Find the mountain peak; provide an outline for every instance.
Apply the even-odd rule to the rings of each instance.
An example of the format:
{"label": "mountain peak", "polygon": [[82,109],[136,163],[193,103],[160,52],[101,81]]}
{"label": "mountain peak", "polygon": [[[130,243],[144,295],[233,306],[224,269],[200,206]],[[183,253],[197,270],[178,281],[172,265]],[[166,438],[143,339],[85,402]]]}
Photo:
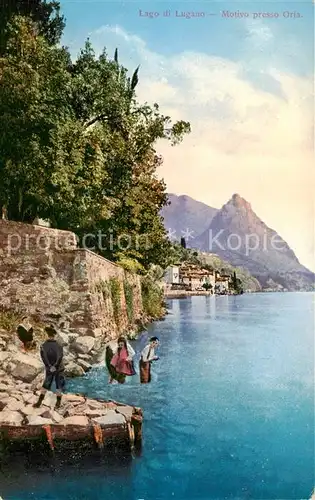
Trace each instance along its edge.
{"label": "mountain peak", "polygon": [[248,202],[237,193],[234,193],[232,197],[227,204],[229,205],[233,205],[235,208],[239,208],[251,209],[251,206],[249,202]]}

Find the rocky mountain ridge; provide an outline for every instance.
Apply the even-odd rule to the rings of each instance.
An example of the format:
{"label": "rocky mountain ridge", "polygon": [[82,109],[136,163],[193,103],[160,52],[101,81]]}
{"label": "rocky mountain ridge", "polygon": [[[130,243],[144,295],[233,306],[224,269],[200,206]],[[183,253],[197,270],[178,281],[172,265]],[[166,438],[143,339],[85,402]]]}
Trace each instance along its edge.
{"label": "rocky mountain ridge", "polygon": [[[278,235],[276,231],[268,227],[254,212],[249,202],[238,194],[234,194],[228,202],[210,218],[206,229],[198,235],[186,241],[188,247],[215,254],[235,266],[247,269],[260,283],[266,289],[309,290],[314,290],[314,274],[300,263],[293,251],[285,241]],[[203,214],[196,212],[195,219],[203,218]],[[171,217],[177,216],[174,209]],[[181,220],[185,217],[183,213],[180,213]],[[200,221],[198,227],[202,226]]]}
{"label": "rocky mountain ridge", "polygon": [[186,230],[188,229],[193,232],[194,237],[206,230],[210,222],[218,211],[218,210],[203,203],[195,200],[188,196],[184,195],[178,196],[174,194],[168,194],[168,197],[170,204],[162,210],[161,214],[164,220],[164,225],[171,237],[177,240],[184,236]]}

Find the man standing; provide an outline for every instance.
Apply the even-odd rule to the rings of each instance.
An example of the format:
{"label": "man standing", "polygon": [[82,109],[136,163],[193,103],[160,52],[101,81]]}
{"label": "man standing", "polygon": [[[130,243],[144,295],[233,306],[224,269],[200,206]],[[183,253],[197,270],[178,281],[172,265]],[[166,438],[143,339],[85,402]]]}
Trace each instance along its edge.
{"label": "man standing", "polygon": [[158,337],[151,337],[148,345],[142,351],[140,360],[139,364],[140,374],[140,383],[147,383],[151,382],[151,363],[159,359],[159,357],[155,355],[155,348],[157,348],[159,344],[159,340]]}
{"label": "man standing", "polygon": [[42,403],[45,397],[46,391],[51,389],[53,381],[55,381],[57,397],[57,400],[55,408],[59,408],[61,403],[61,396],[65,387],[65,383],[63,359],[63,348],[55,339],[57,332],[53,326],[50,326],[45,328],[48,338],[42,345],[40,351],[41,357],[45,366],[45,378],[41,392],[41,393],[37,402],[34,406],[38,408]]}

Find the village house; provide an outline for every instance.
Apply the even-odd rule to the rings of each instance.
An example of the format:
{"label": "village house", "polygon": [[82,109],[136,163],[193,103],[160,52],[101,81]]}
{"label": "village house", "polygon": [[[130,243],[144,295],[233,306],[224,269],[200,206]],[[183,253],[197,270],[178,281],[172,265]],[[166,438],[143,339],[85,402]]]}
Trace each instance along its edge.
{"label": "village house", "polygon": [[212,292],[212,293],[225,294],[229,292],[229,288],[230,276],[226,274],[221,275],[219,271],[204,269],[197,265],[188,263],[183,263],[185,264],[169,266],[165,272],[164,283],[166,289],[183,289],[191,291],[204,291],[209,284],[208,290]]}
{"label": "village house", "polygon": [[199,266],[190,264],[186,264],[181,266],[179,272],[180,278],[180,282],[191,290],[203,290],[205,289],[203,285],[209,284],[212,287],[209,289],[214,291],[215,283],[215,275],[213,271],[202,269]]}
{"label": "village house", "polygon": [[178,284],[179,284],[179,270],[180,266],[178,265],[172,265],[174,266],[169,266],[166,270],[164,277],[164,280],[167,285]]}
{"label": "village house", "polygon": [[227,294],[229,291],[230,287],[229,282],[230,284],[230,276],[228,275],[223,275],[216,276],[215,292],[221,294]]}

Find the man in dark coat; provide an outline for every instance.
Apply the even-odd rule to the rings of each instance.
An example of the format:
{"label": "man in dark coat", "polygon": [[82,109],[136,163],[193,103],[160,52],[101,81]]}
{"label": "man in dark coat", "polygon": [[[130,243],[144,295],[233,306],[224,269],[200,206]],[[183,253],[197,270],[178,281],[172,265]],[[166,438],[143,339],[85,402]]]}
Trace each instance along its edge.
{"label": "man in dark coat", "polygon": [[56,408],[59,408],[61,403],[61,397],[65,387],[65,381],[63,359],[63,348],[55,339],[57,332],[53,326],[50,326],[45,328],[48,338],[42,345],[40,351],[41,357],[45,367],[45,378],[41,392],[41,393],[37,402],[34,406],[39,408],[44,399],[47,390],[50,390],[53,383],[55,380],[57,399]]}

